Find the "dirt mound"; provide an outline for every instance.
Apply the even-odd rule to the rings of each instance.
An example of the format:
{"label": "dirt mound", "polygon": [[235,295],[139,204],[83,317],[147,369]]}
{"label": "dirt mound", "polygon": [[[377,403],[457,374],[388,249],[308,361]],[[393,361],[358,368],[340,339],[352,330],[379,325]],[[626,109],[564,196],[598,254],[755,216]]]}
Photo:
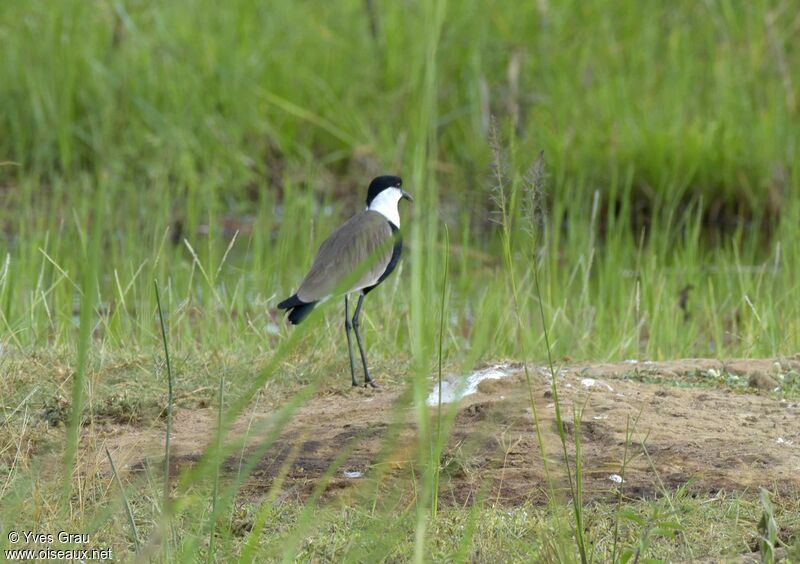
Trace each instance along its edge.
{"label": "dirt mound", "polygon": [[[657,363],[578,364],[559,368],[559,401],[569,440],[567,456],[574,463],[574,412],[582,410],[580,434],[586,499],[604,499],[615,495],[619,487],[628,497],[649,497],[686,485],[694,492],[742,491],[764,486],[774,491],[800,490],[800,404],[768,393],[698,385],[692,378],[728,374],[748,382],[772,382],[773,360],[683,360]],[[417,460],[418,437],[408,390],[387,388],[319,393],[303,405],[255,463],[255,469],[243,488],[252,496],[261,496],[281,477],[283,495],[305,498],[319,485],[327,497],[379,479],[384,487],[411,475]],[[454,408],[450,436],[442,457],[442,502],[468,503],[480,497],[509,505],[543,500],[547,487],[545,468],[535,430],[526,377],[518,367],[511,366],[504,377],[483,381]],[[557,432],[554,403],[545,368],[533,366],[531,384],[550,474],[559,489],[566,489],[564,454]],[[212,433],[215,413],[205,410],[181,413],[176,420],[172,443],[178,468],[197,461]],[[136,453],[120,463],[133,470],[150,457],[157,457],[163,439],[156,430],[123,433],[110,441],[118,455]],[[255,437],[224,465],[232,476],[258,447]],[[264,410],[237,423],[234,433],[244,434],[276,412]],[[622,461],[626,451],[628,460],[623,475]],[[429,408],[433,419],[437,408]]]}

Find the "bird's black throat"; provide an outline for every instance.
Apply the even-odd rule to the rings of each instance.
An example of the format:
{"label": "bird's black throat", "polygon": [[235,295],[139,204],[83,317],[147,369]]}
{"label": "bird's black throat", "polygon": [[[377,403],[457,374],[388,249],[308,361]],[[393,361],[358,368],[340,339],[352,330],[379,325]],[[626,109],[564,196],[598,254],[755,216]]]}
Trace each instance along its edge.
{"label": "bird's black throat", "polygon": [[395,269],[402,253],[403,245],[403,240],[399,228],[390,221],[386,221],[389,223],[395,242],[390,260],[385,270],[374,285],[363,289],[362,292],[365,295],[384,281]]}

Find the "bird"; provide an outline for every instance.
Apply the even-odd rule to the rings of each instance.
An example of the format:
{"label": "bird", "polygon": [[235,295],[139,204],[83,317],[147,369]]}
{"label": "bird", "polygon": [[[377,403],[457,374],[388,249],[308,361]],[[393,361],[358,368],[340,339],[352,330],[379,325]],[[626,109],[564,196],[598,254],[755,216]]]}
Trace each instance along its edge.
{"label": "bird", "polygon": [[[279,309],[286,310],[288,322],[293,325],[299,324],[309,315],[316,305],[332,296],[344,294],[345,330],[348,348],[352,386],[358,386],[352,342],[351,330],[355,335],[364,373],[364,387],[377,387],[369,372],[362,338],[360,332],[360,315],[365,297],[385,280],[395,269],[402,253],[403,241],[400,231],[399,203],[401,199],[413,202],[412,196],[403,189],[403,180],[398,176],[385,175],[376,177],[370,182],[367,193],[365,210],[354,216],[339,227],[321,244],[311,267],[294,294],[277,305]],[[358,293],[358,299],[352,319],[349,315],[349,295]]]}

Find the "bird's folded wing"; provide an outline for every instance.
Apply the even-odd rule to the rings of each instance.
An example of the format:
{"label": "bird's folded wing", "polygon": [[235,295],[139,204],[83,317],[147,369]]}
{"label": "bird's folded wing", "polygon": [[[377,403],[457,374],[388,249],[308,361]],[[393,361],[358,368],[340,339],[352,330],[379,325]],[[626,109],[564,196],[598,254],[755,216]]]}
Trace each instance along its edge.
{"label": "bird's folded wing", "polygon": [[353,217],[336,230],[321,246],[310,270],[302,282],[297,292],[298,298],[305,302],[317,301],[333,294],[355,291],[375,284],[391,260],[393,243],[392,229],[384,216],[374,211],[367,210]]}

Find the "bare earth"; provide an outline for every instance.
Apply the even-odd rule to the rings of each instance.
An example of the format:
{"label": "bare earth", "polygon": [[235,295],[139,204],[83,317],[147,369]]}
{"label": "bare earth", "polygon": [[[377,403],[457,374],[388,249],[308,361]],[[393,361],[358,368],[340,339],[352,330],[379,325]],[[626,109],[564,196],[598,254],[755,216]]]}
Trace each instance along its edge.
{"label": "bare earth", "polygon": [[[775,492],[800,492],[800,403],[757,388],[770,388],[774,360],[735,360],[726,362],[694,359],[655,363],[576,364],[560,367],[559,399],[569,438],[569,460],[574,459],[573,414],[583,406],[580,436],[584,474],[584,496],[588,499],[611,499],[621,487],[625,497],[652,497],[686,484],[692,492],[755,491],[761,485]],[[325,498],[356,494],[368,483],[388,490],[396,481],[410,478],[418,465],[418,437],[409,390],[388,386],[377,390],[347,389],[320,391],[301,406],[263,456],[255,458],[256,468],[242,488],[246,497],[261,498],[279,476],[285,478],[278,493],[284,498],[306,499],[318,487]],[[519,366],[506,378],[480,382],[477,392],[462,399],[453,414],[451,435],[443,454],[441,503],[467,504],[479,498],[510,505],[543,500],[547,489],[545,470],[535,432],[526,379]],[[174,424],[172,446],[176,471],[194,465],[214,435],[215,410],[180,410]],[[118,466],[134,473],[148,463],[161,464],[164,430],[120,428],[106,439]],[[531,366],[531,385],[550,470],[559,488],[566,488],[562,447],[557,434],[554,403],[544,367]],[[225,441],[247,434],[247,443],[228,458],[224,468],[231,477],[269,435],[268,430],[254,431],[276,413],[273,406],[245,413]],[[741,392],[719,387],[687,386],[709,370],[739,375],[755,387]],[[797,371],[800,361],[796,357],[782,362]],[[435,429],[436,407],[431,407],[431,429]],[[626,444],[628,461],[620,484]],[[446,421],[450,406],[444,405],[443,414]],[[630,441],[626,441],[626,427],[630,428]]]}

